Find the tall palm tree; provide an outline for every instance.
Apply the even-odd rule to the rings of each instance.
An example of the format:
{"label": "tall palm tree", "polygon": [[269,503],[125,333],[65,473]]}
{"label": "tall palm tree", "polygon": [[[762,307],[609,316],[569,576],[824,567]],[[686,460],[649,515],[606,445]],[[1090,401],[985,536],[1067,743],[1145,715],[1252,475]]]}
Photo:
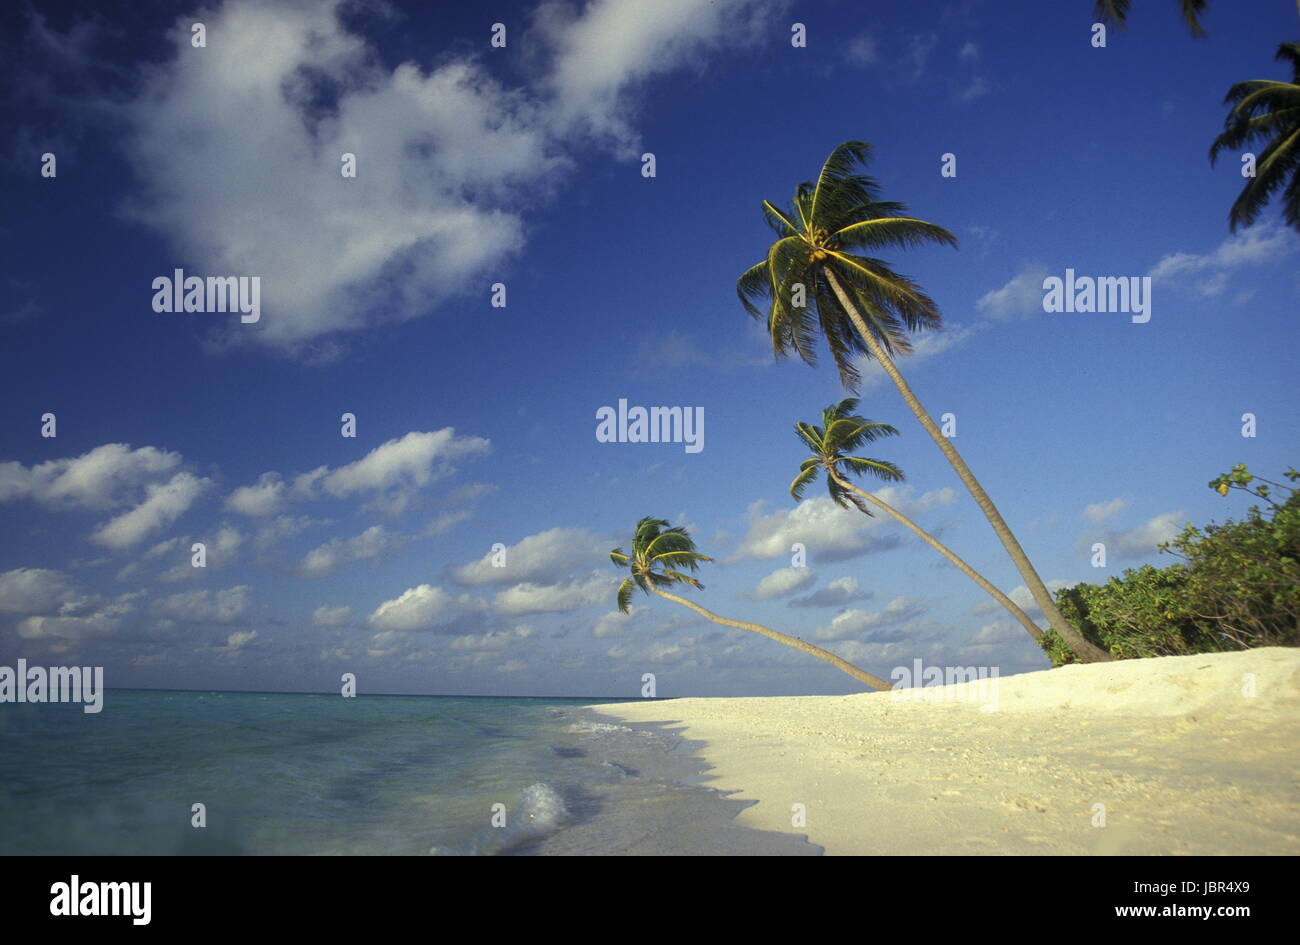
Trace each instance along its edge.
{"label": "tall palm tree", "polygon": [[877,496],[849,482],[848,475],[871,475],[885,482],[902,482],[905,477],[895,463],[846,455],[881,437],[898,435],[898,430],[887,424],[868,420],[853,414],[859,402],[854,398],[848,398],[823,409],[821,426],[800,422],[795,424],[796,433],[813,454],[800,464],[800,473],[791,484],[790,491],[796,501],[801,501],[808,486],[816,480],[820,472],[825,471],[830,498],[844,509],[851,504],[866,515],[873,515],[863,501],[885,512],[926,542],[996,600],[1038,641],[1043,632],[1022,609],[957,555],[905,515]]}
{"label": "tall palm tree", "polygon": [[[1111,655],[1089,642],[1066,621],[1003,517],[950,441],[929,416],[893,362],[894,354],[911,350],[907,332],[942,326],[937,306],[913,281],[891,270],[882,260],[854,252],[916,245],[928,242],[956,245],[956,237],[938,225],[902,215],[905,205],[877,200],[877,182],[855,170],[867,164],[871,145],[851,140],[834,148],[815,181],[798,184],[790,208],[784,212],[765,200],[762,205],[765,218],[779,237],[770,247],[766,258],[740,275],[737,290],[745,309],[756,318],[765,318],[776,355],[783,356],[794,350],[807,364],[815,361],[814,343],[819,328],[827,343],[845,386],[854,391],[860,378],[852,358],[861,353],[877,360],[980,507],[1058,636],[1085,662],[1108,660]],[[771,299],[766,315],[753,303],[764,298]]]}
{"label": "tall palm tree", "polygon": [[1255,177],[1247,179],[1229,214],[1230,229],[1251,225],[1278,189],[1286,185],[1283,194],[1283,215],[1288,225],[1300,231],[1300,42],[1286,42],[1279,45],[1275,59],[1291,64],[1292,74],[1291,82],[1259,79],[1235,83],[1228,92],[1224,103],[1235,103],[1225,120],[1225,130],[1216,138],[1210,151],[1212,165],[1222,149],[1236,150],[1253,141],[1269,142],[1257,158]]}
{"label": "tall palm tree", "polygon": [[884,691],[892,688],[889,683],[854,666],[836,655],[795,637],[784,634],[762,625],[721,617],[686,599],[664,589],[681,583],[703,590],[703,585],[686,571],[696,572],[700,563],[713,559],[697,552],[693,541],[684,527],[668,527],[668,521],[645,517],[637,523],[630,556],[618,548],[609,553],[615,566],[629,568],[631,573],[620,585],[617,592],[617,604],[620,611],[626,614],[634,592],[638,587],[647,594],[652,593],[686,607],[715,623],[725,626],[755,632],[826,661],[869,687]]}
{"label": "tall palm tree", "polygon": [[[1122,28],[1126,23],[1131,0],[1097,0],[1094,14],[1101,22],[1111,22]],[[1199,21],[1199,16],[1204,13],[1208,0],[1178,0],[1182,15],[1193,36],[1200,38],[1206,37],[1206,33]]]}

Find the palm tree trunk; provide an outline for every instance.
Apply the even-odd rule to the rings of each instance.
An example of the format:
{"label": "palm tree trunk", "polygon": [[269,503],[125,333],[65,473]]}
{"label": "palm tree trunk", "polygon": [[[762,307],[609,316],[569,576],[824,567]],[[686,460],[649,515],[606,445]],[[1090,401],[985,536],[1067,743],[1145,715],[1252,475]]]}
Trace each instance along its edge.
{"label": "palm tree trunk", "polygon": [[898,389],[909,408],[946,457],[985,515],[1025,582],[1028,589],[1058,635],[1083,662],[1106,661],[1113,659],[1110,654],[1086,640],[1063,616],[1021,546],[995,506],[948,438],[943,436],[938,427],[924,409],[886,352],[869,330],[861,315],[829,266],[824,271],[833,291],[853,322],[859,335]]}
{"label": "palm tree trunk", "polygon": [[874,495],[857,487],[832,472],[831,477],[843,488],[852,491],[884,511],[910,530],[943,556],[1002,605],[1027,631],[1036,642],[1042,635],[1042,629],[1013,601],[965,562],[961,558],[907,517]]}
{"label": "palm tree trunk", "polygon": [[887,691],[893,688],[889,683],[856,667],[832,653],[800,639],[784,634],[762,625],[729,619],[715,614],[690,600],[659,589],[652,584],[651,588],[655,594],[691,609],[713,622],[726,626],[754,632],[809,654],[832,664],[865,685],[880,691]]}

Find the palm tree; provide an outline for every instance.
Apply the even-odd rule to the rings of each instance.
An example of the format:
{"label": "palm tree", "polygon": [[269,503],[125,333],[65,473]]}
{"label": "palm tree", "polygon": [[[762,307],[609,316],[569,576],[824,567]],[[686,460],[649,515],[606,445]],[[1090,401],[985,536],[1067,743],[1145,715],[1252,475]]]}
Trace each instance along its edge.
{"label": "palm tree", "polygon": [[800,422],[795,424],[796,433],[813,454],[800,464],[800,473],[791,484],[790,491],[796,501],[801,501],[808,486],[815,481],[821,471],[825,470],[830,498],[838,505],[846,509],[850,503],[869,517],[872,513],[862,501],[881,509],[910,530],[954,565],[1001,604],[1029,633],[1036,642],[1043,632],[1021,608],[947,547],[902,513],[875,495],[852,484],[845,475],[871,475],[885,482],[902,482],[905,477],[895,464],[882,460],[862,458],[845,454],[881,437],[899,435],[893,426],[854,415],[858,402],[855,398],[848,398],[823,409],[821,426]]}
{"label": "palm tree", "polygon": [[[852,252],[890,247],[907,247],[929,242],[956,245],[955,236],[936,224],[901,215],[905,205],[877,200],[877,182],[854,170],[867,163],[871,145],[853,140],[835,147],[815,181],[798,185],[791,206],[785,213],[766,200],[761,205],[767,221],[779,237],[770,247],[766,258],[740,275],[737,290],[745,309],[756,318],[765,318],[776,355],[783,356],[794,350],[806,363],[815,363],[814,345],[818,328],[827,342],[844,385],[854,391],[860,378],[852,358],[861,353],[877,360],[980,507],[1058,636],[1085,662],[1108,660],[1111,656],[1085,639],[1063,616],[1011,530],[951,442],[929,416],[893,362],[894,354],[911,350],[907,332],[941,327],[942,321],[936,304],[911,280],[891,270],[882,260]],[[771,298],[766,315],[753,303],[762,298]]]}
{"label": "palm tree", "polygon": [[758,633],[830,663],[869,687],[882,691],[892,689],[889,683],[854,666],[836,655],[795,637],[784,634],[762,625],[721,617],[686,599],[663,589],[682,583],[703,590],[703,585],[684,570],[696,572],[700,563],[713,559],[697,552],[693,541],[684,527],[668,527],[668,521],[645,517],[637,523],[631,554],[625,554],[620,547],[609,554],[615,566],[629,568],[631,573],[620,585],[617,592],[617,604],[620,611],[627,614],[633,593],[638,587],[645,593],[652,593],[686,607],[717,624]]}
{"label": "palm tree", "polygon": [[1283,214],[1288,225],[1300,230],[1300,42],[1286,42],[1279,45],[1275,58],[1290,64],[1293,74],[1290,82],[1260,79],[1241,82],[1231,86],[1224,103],[1235,103],[1225,120],[1225,130],[1216,138],[1210,151],[1212,165],[1222,149],[1237,150],[1252,141],[1269,142],[1258,157],[1255,176],[1247,181],[1232,207],[1229,216],[1231,230],[1250,225],[1258,216],[1276,191],[1284,185]]}
{"label": "palm tree", "polygon": [[[1101,22],[1112,22],[1121,28],[1126,25],[1131,0],[1096,0],[1095,15]],[[1207,5],[1207,0],[1179,0],[1182,16],[1194,37],[1201,38],[1206,37],[1206,32],[1201,26],[1198,18],[1204,11]],[[1298,0],[1298,8],[1300,8],[1300,0]]]}

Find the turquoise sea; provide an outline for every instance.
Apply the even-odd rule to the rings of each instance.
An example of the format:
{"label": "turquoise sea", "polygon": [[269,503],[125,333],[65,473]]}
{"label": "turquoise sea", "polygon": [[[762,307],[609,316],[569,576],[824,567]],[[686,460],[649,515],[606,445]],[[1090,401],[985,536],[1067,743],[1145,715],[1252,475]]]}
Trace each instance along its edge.
{"label": "turquoise sea", "polygon": [[[109,690],[100,714],[84,714],[76,704],[0,705],[0,855],[270,855],[817,854],[821,850],[798,837],[741,829],[732,819],[744,805],[700,784],[705,766],[669,728],[624,726],[585,709],[591,700],[285,694]],[[192,826],[194,804],[205,805],[206,827]]]}

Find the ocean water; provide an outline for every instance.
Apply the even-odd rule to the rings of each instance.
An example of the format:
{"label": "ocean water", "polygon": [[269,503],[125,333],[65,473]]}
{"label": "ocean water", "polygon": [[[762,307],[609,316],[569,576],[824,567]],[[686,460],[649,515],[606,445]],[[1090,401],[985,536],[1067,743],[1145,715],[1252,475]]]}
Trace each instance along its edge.
{"label": "ocean water", "polygon": [[[107,691],[101,714],[86,714],[75,704],[7,704],[0,708],[0,855],[279,855],[820,854],[801,837],[740,828],[733,818],[744,805],[700,784],[706,766],[668,726],[624,726],[588,710],[586,700],[283,694]],[[206,828],[191,826],[195,803],[206,805]]]}

